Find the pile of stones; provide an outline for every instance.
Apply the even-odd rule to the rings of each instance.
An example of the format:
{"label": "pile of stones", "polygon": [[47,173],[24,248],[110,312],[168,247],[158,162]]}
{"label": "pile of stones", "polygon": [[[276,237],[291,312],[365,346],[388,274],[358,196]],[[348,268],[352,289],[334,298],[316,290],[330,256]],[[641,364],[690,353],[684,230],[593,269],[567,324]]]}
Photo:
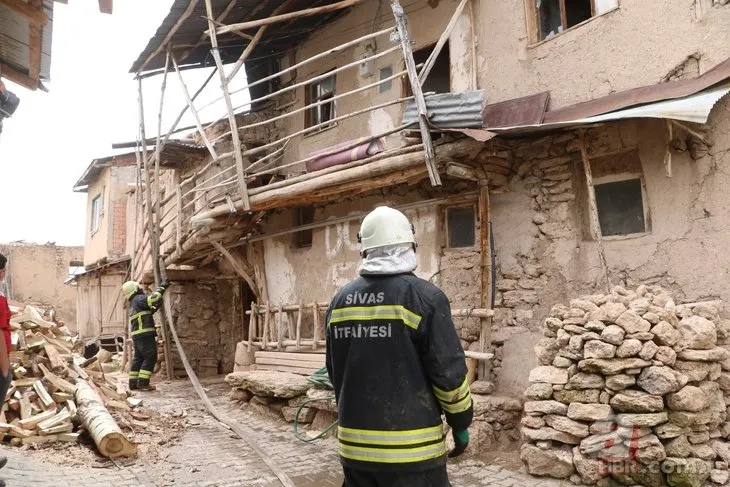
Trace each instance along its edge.
{"label": "pile of stones", "polygon": [[545,320],[542,339],[535,348],[539,366],[531,371],[529,388],[525,392],[521,457],[532,475],[571,479],[575,484],[594,485],[632,485],[686,487],[729,485],[730,433],[727,411],[730,400],[730,336],[727,320],[720,318],[721,302],[676,304],[669,292],[657,286],[640,286],[634,291],[614,286],[610,294],[592,295],[570,301],[570,306],[555,305]]}

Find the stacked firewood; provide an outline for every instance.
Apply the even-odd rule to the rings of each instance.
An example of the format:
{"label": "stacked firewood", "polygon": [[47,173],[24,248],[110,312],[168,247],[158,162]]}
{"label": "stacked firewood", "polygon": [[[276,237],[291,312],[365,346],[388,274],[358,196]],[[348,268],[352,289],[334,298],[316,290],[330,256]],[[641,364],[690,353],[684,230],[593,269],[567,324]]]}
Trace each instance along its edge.
{"label": "stacked firewood", "polygon": [[27,305],[23,310],[12,308],[11,330],[12,346],[10,357],[13,379],[0,415],[0,432],[14,446],[60,442],[76,442],[81,428],[87,430],[104,456],[129,456],[135,453],[136,447],[126,439],[110,414],[108,409],[129,410],[140,401],[128,397],[128,392],[123,387],[112,384],[105,376],[102,365],[111,358],[111,353],[102,349],[92,358],[86,359],[77,352],[82,346],[80,339],[65,327],[45,320],[36,308]]}

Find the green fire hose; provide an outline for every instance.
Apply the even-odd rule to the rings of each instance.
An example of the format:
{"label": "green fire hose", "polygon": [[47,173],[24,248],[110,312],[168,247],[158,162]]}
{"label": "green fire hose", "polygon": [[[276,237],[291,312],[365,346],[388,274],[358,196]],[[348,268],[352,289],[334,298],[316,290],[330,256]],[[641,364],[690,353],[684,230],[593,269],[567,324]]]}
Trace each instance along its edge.
{"label": "green fire hose", "polygon": [[[311,399],[305,401],[298,407],[294,421],[294,433],[296,438],[303,442],[310,443],[323,437],[338,424],[338,421],[333,422],[330,426],[313,438],[308,438],[300,434],[299,429],[299,417],[301,412],[306,405],[313,402],[336,399],[334,395],[321,398]],[[325,367],[324,366],[306,379],[318,389],[333,389],[333,387]]]}

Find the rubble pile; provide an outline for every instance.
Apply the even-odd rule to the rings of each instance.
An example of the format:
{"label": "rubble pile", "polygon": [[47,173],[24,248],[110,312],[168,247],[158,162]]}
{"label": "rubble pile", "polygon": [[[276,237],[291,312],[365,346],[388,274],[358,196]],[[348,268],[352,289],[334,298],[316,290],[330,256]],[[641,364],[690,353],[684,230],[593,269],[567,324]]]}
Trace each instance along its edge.
{"label": "rubble pile", "polygon": [[[30,305],[21,310],[11,306],[11,335],[12,347],[10,357],[13,379],[0,415],[0,431],[11,446],[78,441],[80,429],[91,425],[102,424],[110,429],[101,434],[89,431],[95,441],[103,441],[105,445],[112,438],[123,436],[107,409],[129,411],[141,401],[128,397],[128,391],[122,386],[114,385],[106,379],[102,365],[110,359],[112,354],[102,349],[91,359],[84,359],[76,350],[83,346],[82,342],[64,326],[45,321],[39,311]],[[125,438],[118,440],[124,444],[124,454],[134,449]],[[106,452],[100,447],[101,453],[110,456],[124,456],[116,452]]]}
{"label": "rubble pile", "polygon": [[520,455],[530,474],[571,479],[574,483],[607,485],[610,478],[624,485],[701,487],[709,481],[713,485],[728,485],[730,456],[730,427],[726,409],[730,402],[730,337],[726,321],[720,318],[721,302],[707,302],[677,305],[669,293],[658,286],[639,286],[634,292],[615,286],[610,294],[585,296],[571,301],[570,306],[556,305],[545,320],[542,339],[535,348],[539,366],[531,371],[522,421],[523,444]]}

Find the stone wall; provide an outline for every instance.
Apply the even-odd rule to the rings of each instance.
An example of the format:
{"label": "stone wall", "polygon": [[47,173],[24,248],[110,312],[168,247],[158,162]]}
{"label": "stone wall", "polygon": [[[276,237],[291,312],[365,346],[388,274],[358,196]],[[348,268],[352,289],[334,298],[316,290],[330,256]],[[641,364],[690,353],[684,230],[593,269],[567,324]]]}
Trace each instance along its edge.
{"label": "stone wall", "polygon": [[[212,282],[174,283],[165,295],[171,302],[173,318],[176,324],[178,334],[188,359],[198,375],[207,376],[233,371],[236,344],[243,339],[244,324],[240,292],[237,281],[229,280],[218,280]],[[174,346],[171,351],[175,376],[185,377],[184,368]],[[159,349],[160,357],[162,363],[162,350]],[[164,364],[160,363],[163,371]]]}
{"label": "stone wall", "polygon": [[590,295],[553,308],[544,322],[544,338],[535,349],[539,365],[531,373],[524,406],[522,458],[533,475],[567,478],[586,485],[606,484],[611,477],[622,485],[638,484],[648,486],[703,486],[711,474],[713,482],[722,486],[727,482],[730,424],[727,420],[726,404],[730,404],[730,382],[726,370],[730,369],[730,323],[720,317],[722,302],[711,302],[677,305],[670,293],[657,286],[639,286],[635,292],[616,286],[610,294]]}

